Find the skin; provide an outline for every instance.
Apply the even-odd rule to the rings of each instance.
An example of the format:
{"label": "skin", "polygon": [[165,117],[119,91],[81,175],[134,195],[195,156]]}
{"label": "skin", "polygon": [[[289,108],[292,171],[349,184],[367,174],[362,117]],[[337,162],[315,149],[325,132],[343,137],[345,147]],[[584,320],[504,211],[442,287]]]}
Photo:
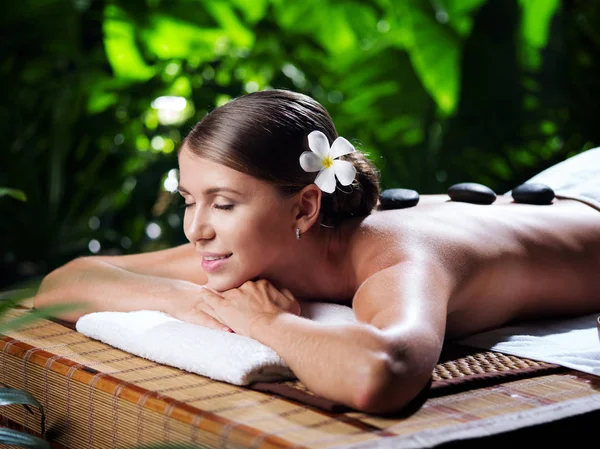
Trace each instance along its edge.
{"label": "skin", "polygon": [[[83,298],[88,310],[61,316],[72,321],[91,310],[133,310],[152,307],[187,321],[252,337],[277,351],[309,389],[322,396],[367,412],[385,414],[403,409],[427,385],[445,339],[460,337],[523,319],[585,314],[600,310],[600,213],[589,206],[573,200],[556,199],[551,207],[517,204],[509,197],[499,196],[495,203],[486,206],[451,202],[446,195],[423,195],[416,208],[374,212],[370,216],[347,220],[333,230],[318,225],[321,191],[313,183],[293,197],[282,197],[272,185],[195,155],[185,148],[180,153],[180,192],[189,206],[185,211],[184,230],[190,244],[143,255],[82,257],[47,275],[34,301],[35,307]],[[298,300],[332,301],[353,306],[357,324],[325,325],[301,318]],[[201,253],[233,254],[218,271],[202,272]],[[226,187],[240,192],[204,193],[212,187]],[[296,240],[295,229],[301,230],[301,240]]]}

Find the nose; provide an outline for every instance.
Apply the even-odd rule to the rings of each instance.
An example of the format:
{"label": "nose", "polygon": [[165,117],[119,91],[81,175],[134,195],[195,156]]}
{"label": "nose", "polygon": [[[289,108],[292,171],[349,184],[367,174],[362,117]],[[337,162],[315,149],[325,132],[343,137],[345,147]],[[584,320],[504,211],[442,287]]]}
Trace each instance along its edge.
{"label": "nose", "polygon": [[185,232],[186,236],[191,243],[194,243],[203,240],[209,240],[215,237],[215,230],[209,219],[203,211],[199,208],[195,208],[194,213],[185,227]]}

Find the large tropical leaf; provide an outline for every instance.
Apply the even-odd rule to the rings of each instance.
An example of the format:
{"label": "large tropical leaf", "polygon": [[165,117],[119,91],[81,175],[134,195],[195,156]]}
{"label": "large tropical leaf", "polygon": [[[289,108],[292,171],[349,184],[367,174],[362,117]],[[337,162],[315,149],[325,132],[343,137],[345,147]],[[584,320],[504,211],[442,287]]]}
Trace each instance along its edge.
{"label": "large tropical leaf", "polygon": [[7,428],[0,428],[0,442],[7,445],[15,446],[32,449],[51,449],[50,443],[35,436],[22,432]]}
{"label": "large tropical leaf", "polygon": [[22,191],[21,190],[2,187],[0,187],[0,198],[4,196],[9,196],[15,199],[22,201],[26,201],[27,199],[26,194]]}
{"label": "large tropical leaf", "polygon": [[520,0],[520,4],[522,9],[521,34],[524,40],[523,53],[523,61],[526,66],[531,69],[539,69],[542,63],[540,51],[545,48],[549,37],[551,21],[560,5],[560,0]]}
{"label": "large tropical leaf", "polygon": [[37,407],[41,413],[41,435],[45,435],[45,415],[43,407],[35,397],[26,391],[10,388],[0,388],[0,406],[19,404],[27,406],[31,405]]}
{"label": "large tropical leaf", "polygon": [[124,10],[113,4],[107,6],[105,10],[104,31],[104,43],[108,60],[113,70],[118,77],[126,79],[139,80],[146,80],[155,75],[156,69],[146,63],[137,44],[136,28],[134,22],[129,18]]}
{"label": "large tropical leaf", "polygon": [[[399,26],[406,30],[407,36],[405,43],[415,70],[419,76],[424,86],[435,100],[441,112],[447,115],[454,113],[457,107],[460,90],[461,78],[461,64],[463,40],[471,30],[471,21],[470,14],[484,2],[478,0],[462,1],[458,0],[443,2],[424,2],[417,0],[411,0],[400,3],[398,19]],[[433,9],[430,5],[437,5]]]}

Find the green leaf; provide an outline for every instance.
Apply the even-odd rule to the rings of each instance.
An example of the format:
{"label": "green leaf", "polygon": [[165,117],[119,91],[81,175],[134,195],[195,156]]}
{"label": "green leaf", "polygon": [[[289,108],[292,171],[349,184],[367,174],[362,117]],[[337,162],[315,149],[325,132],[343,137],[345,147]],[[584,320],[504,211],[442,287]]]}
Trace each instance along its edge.
{"label": "green leaf", "polygon": [[380,81],[379,83],[354,94],[351,98],[343,103],[342,108],[350,114],[357,114],[361,111],[373,107],[377,100],[383,97],[397,95],[400,88],[399,84],[392,81]]}
{"label": "green leaf", "polygon": [[222,28],[230,41],[236,46],[244,48],[250,48],[254,43],[254,33],[245,27],[243,23],[238,19],[237,15],[231,6],[225,2],[209,1],[204,4],[207,11]]}
{"label": "green leaf", "polygon": [[4,291],[0,292],[0,334],[16,329],[41,319],[53,317],[64,312],[69,312],[83,308],[84,303],[60,303],[45,307],[36,308],[20,316],[9,321],[4,321],[3,317],[9,311],[26,299],[32,298],[38,291],[42,280],[36,278],[26,281],[14,286],[14,290]]}
{"label": "green leaf", "polygon": [[37,291],[42,282],[42,278],[38,277],[15,283],[10,286],[11,290],[0,291],[0,299],[8,299],[21,300],[33,296]]}
{"label": "green leaf", "polygon": [[41,279],[37,278],[33,278],[11,286],[11,290],[0,291],[0,320],[7,311],[20,304],[23,300],[34,297],[41,285]]}
{"label": "green leaf", "polygon": [[[335,55],[343,55],[347,58],[358,46],[358,40],[350,23],[351,17],[347,17],[345,13],[345,8],[341,7],[333,8],[330,5],[326,23],[322,23],[321,30],[317,34],[322,46],[327,48],[330,54]],[[344,62],[344,58],[340,58],[340,62]]]}
{"label": "green leaf", "polygon": [[412,35],[407,49],[413,66],[423,85],[436,102],[439,108],[444,114],[449,115],[455,111],[458,99],[460,82],[461,52],[462,43],[458,36],[449,26],[438,23],[432,13],[413,4],[405,5],[404,12],[405,23]]}
{"label": "green leaf", "polygon": [[[7,294],[3,292],[0,296],[0,327],[2,324],[3,318],[9,310],[13,309],[21,303],[23,298],[18,298],[11,296],[4,296]],[[31,297],[36,293],[33,294],[26,297]],[[9,292],[7,293],[11,294],[14,292]]]}
{"label": "green leaf", "polygon": [[104,42],[107,58],[113,70],[117,76],[127,79],[146,81],[154,76],[156,69],[146,64],[136,44],[135,26],[129,19],[124,11],[115,5],[108,5],[105,10],[105,19],[103,24],[104,36]]}
{"label": "green leaf", "polygon": [[32,405],[42,409],[42,405],[37,400],[34,396],[27,392],[22,390],[7,387],[5,388],[0,388],[0,406],[10,405],[17,404],[23,404]]}
{"label": "green leaf", "polygon": [[185,21],[160,14],[154,14],[150,20],[150,26],[142,32],[145,44],[149,51],[161,59],[169,59],[176,58],[187,59],[193,57],[198,64],[213,60],[217,46],[225,39],[223,31],[217,28],[201,28]]}
{"label": "green leaf", "polygon": [[67,304],[57,304],[50,306],[34,309],[26,313],[7,322],[0,322],[0,334],[3,334],[12,330],[17,329],[41,319],[53,317],[64,312],[69,312],[83,308],[83,303],[69,303]]}
{"label": "green leaf", "polygon": [[540,50],[546,46],[549,34],[550,26],[552,19],[560,4],[559,0],[520,0],[520,4],[522,9],[521,32],[523,38],[525,42],[524,55],[524,63],[531,68],[535,69],[539,67],[541,63]]}
{"label": "green leaf", "polygon": [[16,189],[1,187],[0,188],[0,198],[4,196],[9,196],[13,198],[24,202],[28,200],[27,199],[26,195],[23,191]]}
{"label": "green leaf", "polygon": [[31,394],[25,391],[12,388],[0,388],[0,406],[19,404],[27,406],[29,405],[37,407],[41,413],[41,434],[45,435],[45,415],[42,404]]}
{"label": "green leaf", "polygon": [[[465,37],[469,35],[473,24],[472,14],[486,2],[486,0],[445,0],[440,2],[440,4],[445,4],[446,10],[444,11],[447,15],[448,23],[461,37]],[[443,18],[443,13],[439,9],[435,12],[438,18]]]}
{"label": "green leaf", "polygon": [[522,34],[526,42],[530,45],[538,49],[545,48],[549,33],[550,23],[560,3],[560,0],[520,0],[522,11]]}
{"label": "green leaf", "polygon": [[269,0],[231,0],[231,2],[243,13],[245,20],[253,24],[259,21],[266,15],[269,4]]}
{"label": "green leaf", "polygon": [[50,443],[44,440],[24,432],[17,431],[12,429],[4,428],[0,428],[0,442],[7,445],[17,446],[26,448],[37,449],[51,449]]}
{"label": "green leaf", "polygon": [[314,8],[316,2],[303,1],[299,2],[289,2],[279,1],[273,3],[278,25],[286,34],[292,31],[311,32],[319,28],[322,21],[322,14],[314,14]]}
{"label": "green leaf", "polygon": [[111,106],[117,103],[119,98],[117,94],[113,92],[104,92],[99,89],[94,89],[90,94],[87,104],[87,111],[91,114],[96,114],[102,112]]}

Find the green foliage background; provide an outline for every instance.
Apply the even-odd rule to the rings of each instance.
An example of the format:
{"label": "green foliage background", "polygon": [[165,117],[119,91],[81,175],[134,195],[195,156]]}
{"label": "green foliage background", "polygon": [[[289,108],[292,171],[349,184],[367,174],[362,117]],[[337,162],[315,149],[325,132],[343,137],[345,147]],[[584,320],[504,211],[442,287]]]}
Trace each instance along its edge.
{"label": "green foliage background", "polygon": [[[23,190],[28,200],[23,203],[7,196],[0,199],[0,286],[45,273],[79,255],[90,254],[90,240],[98,241],[101,254],[147,251],[183,243],[180,201],[162,187],[166,176],[177,164],[174,150],[190,128],[210,110],[239,95],[259,89],[278,88],[293,89],[313,96],[330,110],[340,134],[355,142],[381,168],[383,188],[402,187],[425,193],[443,193],[453,183],[465,181],[483,182],[500,193],[564,158],[600,144],[600,76],[600,9],[597,1],[573,0],[18,0],[1,4],[0,84],[3,93],[0,108],[0,131],[5,145],[0,154],[0,187]],[[183,121],[162,125],[151,101],[167,94],[187,99]],[[160,238],[148,238],[145,227],[154,222],[162,228]]]}

